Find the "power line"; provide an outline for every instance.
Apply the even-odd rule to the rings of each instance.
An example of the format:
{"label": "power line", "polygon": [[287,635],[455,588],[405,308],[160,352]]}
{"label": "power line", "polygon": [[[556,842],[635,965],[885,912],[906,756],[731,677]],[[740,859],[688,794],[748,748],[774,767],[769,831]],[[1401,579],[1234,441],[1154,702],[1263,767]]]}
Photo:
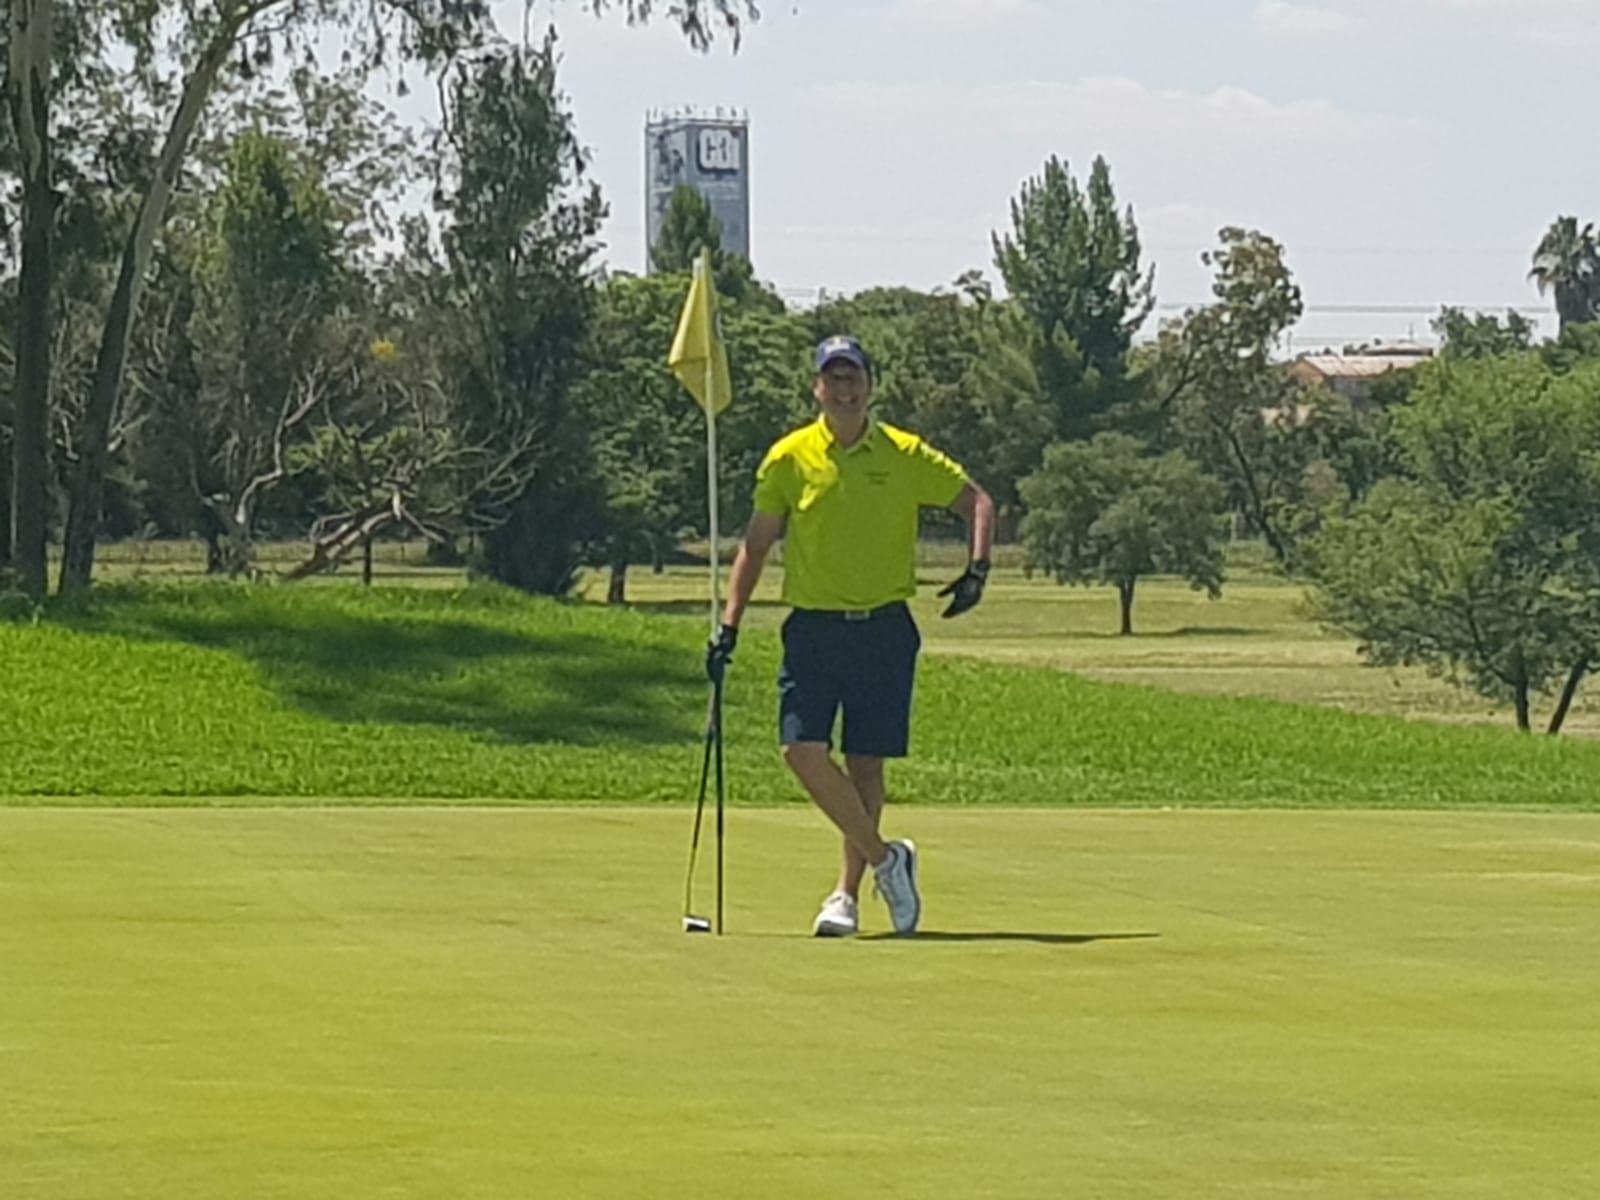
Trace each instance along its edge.
{"label": "power line", "polygon": [[[1308,314],[1324,314],[1398,316],[1436,316],[1444,308],[1454,308],[1469,312],[1515,311],[1522,315],[1545,316],[1554,315],[1556,310],[1551,306],[1533,306],[1499,303],[1483,305],[1463,304],[1314,304],[1304,306],[1303,311]],[[1212,304],[1214,300],[1186,303],[1161,303],[1156,305],[1157,311],[1182,312]]]}
{"label": "power line", "polygon": [[[1535,317],[1555,316],[1554,306],[1519,305],[1502,302],[1483,304],[1419,304],[1374,303],[1337,303],[1305,305],[1303,310],[1306,315],[1397,316],[1435,317],[1445,308],[1454,308],[1469,312],[1497,312],[1514,311],[1521,315]],[[814,286],[787,285],[776,288],[780,295],[798,300],[816,298],[824,294],[831,298],[844,298],[855,293],[851,290]],[[1215,299],[1159,303],[1154,307],[1157,312],[1182,313],[1216,303]]]}

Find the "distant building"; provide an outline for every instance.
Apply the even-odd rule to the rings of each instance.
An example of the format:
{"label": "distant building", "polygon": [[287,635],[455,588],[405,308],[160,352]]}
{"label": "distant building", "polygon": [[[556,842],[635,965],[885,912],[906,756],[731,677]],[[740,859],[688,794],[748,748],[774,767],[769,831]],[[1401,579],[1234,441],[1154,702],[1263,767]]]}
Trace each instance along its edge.
{"label": "distant building", "polygon": [[647,118],[645,137],[645,176],[647,231],[646,260],[649,264],[673,192],[680,186],[691,186],[705,199],[723,228],[723,248],[750,259],[749,144],[749,121],[743,114],[718,109],[710,113],[684,112],[672,114],[652,113]]}
{"label": "distant building", "polygon": [[1290,366],[1291,376],[1306,386],[1321,386],[1347,399],[1357,408],[1370,406],[1374,384],[1386,376],[1415,367],[1433,357],[1433,349],[1413,343],[1396,343],[1363,349],[1360,353],[1303,355]]}

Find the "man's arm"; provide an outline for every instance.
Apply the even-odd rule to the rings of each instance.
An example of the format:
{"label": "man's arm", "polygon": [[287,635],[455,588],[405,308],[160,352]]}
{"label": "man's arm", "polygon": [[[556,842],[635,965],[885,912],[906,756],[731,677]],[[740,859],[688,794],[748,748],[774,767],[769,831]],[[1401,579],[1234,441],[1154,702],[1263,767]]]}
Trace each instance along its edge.
{"label": "man's arm", "polygon": [[784,516],[757,512],[752,518],[734,561],[730,578],[730,585],[720,627],[708,642],[705,663],[708,677],[720,686],[737,645],[739,623],[759,579],[767,553],[783,532]]}
{"label": "man's arm", "polygon": [[949,507],[966,521],[968,526],[969,564],[961,576],[939,592],[938,596],[952,598],[941,616],[948,618],[956,616],[973,608],[981,600],[990,565],[989,556],[992,543],[994,520],[994,507],[991,498],[980,486],[969,482]]}
{"label": "man's arm", "polygon": [[968,527],[969,562],[987,562],[990,555],[995,519],[995,509],[991,498],[986,491],[977,484],[969,482],[949,508],[963,518]]}
{"label": "man's arm", "polygon": [[729,592],[725,605],[722,620],[722,625],[737,628],[761,575],[766,557],[771,548],[783,535],[785,524],[785,515],[756,512],[752,517],[734,561],[730,575]]}

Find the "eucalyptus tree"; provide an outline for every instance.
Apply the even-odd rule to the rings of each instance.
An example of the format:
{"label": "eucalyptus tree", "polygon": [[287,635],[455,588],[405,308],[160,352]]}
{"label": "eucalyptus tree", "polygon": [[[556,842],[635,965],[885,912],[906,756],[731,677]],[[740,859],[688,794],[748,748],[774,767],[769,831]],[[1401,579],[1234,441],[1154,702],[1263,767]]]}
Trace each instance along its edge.
{"label": "eucalyptus tree", "polygon": [[[261,70],[279,58],[312,55],[318,39],[331,29],[341,35],[352,60],[370,69],[401,58],[434,65],[485,39],[492,31],[486,0],[442,0],[426,9],[382,0],[346,4],[330,0],[175,0],[171,3],[131,0],[109,5],[65,0],[13,0],[13,13],[26,6],[47,31],[58,14],[95,35],[92,51],[103,58],[115,42],[131,57],[146,105],[171,114],[125,237],[78,436],[65,535],[61,584],[63,591],[81,590],[90,583],[111,444],[134,324],[156,241],[196,130],[219,81],[234,73]],[[48,40],[12,38],[9,79],[14,123],[24,144],[49,134],[49,119],[15,99],[30,79],[33,95],[49,95],[52,54]],[[52,159],[44,143],[24,179],[48,178]],[[25,245],[45,213],[42,207],[24,209]],[[29,330],[17,340],[32,347],[47,335],[46,330]],[[40,285],[47,293],[52,277],[47,266]]]}
{"label": "eucalyptus tree", "polygon": [[9,155],[20,179],[20,268],[18,273],[16,335],[12,353],[11,439],[13,444],[9,542],[24,590],[37,597],[45,591],[48,390],[50,366],[49,310],[55,213],[52,150],[53,61],[57,50],[55,0],[11,0],[6,27],[6,97],[10,123]]}
{"label": "eucalyptus tree", "polygon": [[1290,562],[1304,470],[1315,447],[1301,414],[1310,400],[1273,358],[1280,339],[1301,315],[1304,301],[1279,243],[1261,232],[1230,227],[1219,231],[1220,246],[1201,257],[1214,270],[1213,303],[1193,310],[1166,326],[1142,361],[1141,374],[1146,393],[1143,402],[1158,423],[1155,440],[1180,447],[1227,487],[1230,503],[1264,539],[1280,562]]}
{"label": "eucalyptus tree", "polygon": [[[345,343],[368,346],[383,323],[373,311],[377,275],[391,256],[406,190],[427,177],[415,135],[384,106],[363,95],[359,79],[347,73],[324,75],[300,65],[269,86],[221,86],[192,149],[153,263],[128,362],[119,422],[127,447],[111,461],[104,527],[114,529],[119,503],[142,527],[170,535],[202,534],[212,571],[247,569],[249,536],[258,527],[276,532],[301,526],[307,496],[290,468],[282,478],[256,487],[242,513],[238,504],[258,470],[246,465],[270,461],[259,422],[237,420],[241,413],[272,410],[266,389],[244,387],[252,376],[259,384],[268,341],[280,347],[294,329],[297,392],[320,391],[323,404],[336,404],[350,389],[331,380],[361,360]],[[251,221],[285,222],[280,236],[265,240],[283,252],[235,256],[223,227],[244,232],[239,222],[253,206]],[[239,179],[242,155],[279,176],[277,211],[261,211],[265,190],[242,212],[239,203],[251,194]],[[320,244],[332,271],[314,287],[287,286],[297,277],[293,261]],[[287,433],[287,459],[320,416],[308,409]],[[227,283],[241,269],[258,280],[236,293]],[[243,323],[260,322],[265,340],[238,337]],[[71,410],[74,390],[57,388],[58,408]],[[253,306],[268,300],[278,313],[252,315]],[[116,495],[120,477],[135,489],[126,497]],[[330,296],[337,300],[337,321],[327,310]],[[76,427],[69,410],[59,424]],[[351,328],[366,321],[364,339]]]}
{"label": "eucalyptus tree", "polygon": [[[11,516],[12,474],[14,454],[12,442],[13,419],[12,415],[15,359],[11,343],[15,319],[15,296],[16,278],[13,272],[11,255],[7,253],[0,260],[0,587],[4,586],[9,575],[12,539]],[[0,221],[0,248],[6,248],[6,233]]]}
{"label": "eucalyptus tree", "polygon": [[446,122],[438,144],[440,212],[451,289],[468,334],[455,357],[453,387],[460,398],[460,421],[468,439],[522,444],[526,452],[491,476],[471,481],[462,501],[468,522],[488,532],[484,542],[488,568],[497,579],[534,591],[564,592],[577,565],[582,535],[575,498],[585,459],[582,425],[572,419],[569,393],[580,366],[579,354],[593,312],[598,232],[606,210],[556,82],[557,47],[552,33],[539,48],[498,47],[461,61],[450,77]]}
{"label": "eucalyptus tree", "polygon": [[287,143],[265,134],[249,133],[237,138],[228,157],[226,177],[209,201],[197,262],[197,303],[191,322],[201,385],[196,428],[202,445],[194,486],[223,535],[223,568],[233,576],[250,570],[256,510],[265,495],[291,474],[285,446],[327,398],[327,381],[319,359],[327,325],[344,289],[343,232],[315,168],[298,157]]}
{"label": "eucalyptus tree", "polygon": [[10,478],[4,509],[19,501],[0,538],[0,559],[4,559],[13,526],[17,530],[19,575],[28,591],[41,595],[45,585],[45,543],[50,524],[52,481],[60,463],[71,459],[74,424],[51,400],[85,391],[83,380],[92,366],[100,308],[115,261],[115,246],[130,214],[119,197],[147,182],[148,147],[156,135],[152,121],[135,101],[138,79],[132,68],[108,57],[120,27],[108,6],[61,0],[11,0],[0,33],[6,100],[0,125],[0,245],[15,255],[14,304],[5,317],[15,371],[6,388],[17,432],[0,477]]}
{"label": "eucalyptus tree", "polygon": [[[289,573],[292,578],[330,568],[388,526],[405,525],[443,547],[465,536],[480,536],[490,572],[524,588],[561,592],[572,566],[604,543],[611,562],[622,544],[642,538],[652,555],[693,526],[704,473],[675,461],[653,472],[618,466],[645,420],[653,385],[668,384],[656,410],[693,429],[691,414],[637,322],[655,322],[669,341],[687,279],[617,280],[616,297],[649,297],[643,304],[622,304],[630,316],[596,325],[589,350],[580,356],[576,336],[592,324],[591,268],[601,198],[585,177],[586,160],[557,89],[555,42],[537,49],[498,47],[464,56],[446,78],[446,121],[434,148],[443,255],[436,262],[424,225],[410,221],[402,259],[378,268],[367,328],[385,331],[374,339],[336,338],[348,365],[329,404],[308,421],[309,443],[296,451],[307,481],[320,488],[310,557]],[[738,346],[753,349],[764,340],[745,328],[746,307],[765,311],[777,298],[750,282],[748,263],[726,256],[747,287],[725,312]],[[741,411],[722,431],[732,453],[743,443],[737,433],[762,387],[748,377],[751,356],[741,352],[735,371]],[[645,438],[658,458],[670,448]]]}

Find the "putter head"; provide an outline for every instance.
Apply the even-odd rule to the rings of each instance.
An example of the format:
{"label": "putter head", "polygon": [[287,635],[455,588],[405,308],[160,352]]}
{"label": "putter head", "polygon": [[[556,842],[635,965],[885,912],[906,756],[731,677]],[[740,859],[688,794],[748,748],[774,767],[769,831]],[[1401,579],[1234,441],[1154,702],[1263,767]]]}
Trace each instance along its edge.
{"label": "putter head", "polygon": [[689,915],[685,915],[683,919],[684,932],[689,934],[698,933],[710,933],[712,929],[711,922],[705,918]]}

